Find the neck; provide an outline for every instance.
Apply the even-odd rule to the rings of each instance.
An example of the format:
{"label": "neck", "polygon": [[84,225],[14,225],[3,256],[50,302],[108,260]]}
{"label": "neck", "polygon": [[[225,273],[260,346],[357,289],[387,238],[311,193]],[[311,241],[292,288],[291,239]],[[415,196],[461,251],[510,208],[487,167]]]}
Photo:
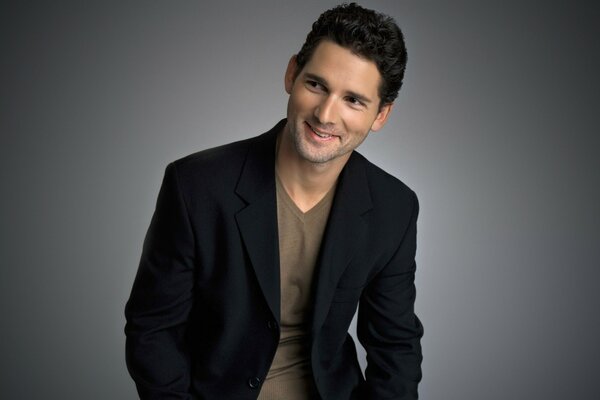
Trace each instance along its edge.
{"label": "neck", "polygon": [[314,163],[306,160],[299,156],[291,140],[285,131],[285,127],[278,137],[276,159],[276,170],[283,187],[299,209],[305,212],[309,210],[315,205],[329,192],[335,184],[342,170],[350,155],[342,157],[323,163]]}

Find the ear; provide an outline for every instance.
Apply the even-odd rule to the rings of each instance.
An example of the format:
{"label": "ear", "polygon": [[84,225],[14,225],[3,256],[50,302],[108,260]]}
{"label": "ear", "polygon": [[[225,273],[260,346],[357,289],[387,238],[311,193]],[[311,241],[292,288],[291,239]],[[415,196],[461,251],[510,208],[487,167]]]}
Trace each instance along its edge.
{"label": "ear", "polygon": [[377,131],[379,130],[385,125],[393,107],[393,103],[390,103],[383,105],[379,111],[371,127],[371,131]]}
{"label": "ear", "polygon": [[296,61],[296,55],[294,55],[290,58],[285,74],[284,83],[285,87],[285,91],[289,94],[291,94],[291,92],[296,75],[296,70],[297,66]]}

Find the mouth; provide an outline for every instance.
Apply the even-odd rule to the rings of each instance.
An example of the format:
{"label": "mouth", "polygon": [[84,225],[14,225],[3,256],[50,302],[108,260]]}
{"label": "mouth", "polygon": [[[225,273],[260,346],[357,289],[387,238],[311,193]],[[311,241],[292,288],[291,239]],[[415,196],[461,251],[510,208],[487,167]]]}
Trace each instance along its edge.
{"label": "mouth", "polygon": [[305,120],[305,123],[308,129],[318,140],[323,141],[328,141],[338,137],[337,136],[329,132],[314,128],[314,127],[307,122]]}

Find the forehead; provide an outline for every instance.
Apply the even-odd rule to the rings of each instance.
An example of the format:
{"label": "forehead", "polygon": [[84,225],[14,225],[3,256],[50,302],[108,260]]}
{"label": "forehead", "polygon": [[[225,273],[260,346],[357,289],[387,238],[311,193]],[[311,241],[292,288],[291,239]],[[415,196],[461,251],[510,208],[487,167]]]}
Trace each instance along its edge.
{"label": "forehead", "polygon": [[306,64],[300,73],[308,73],[320,76],[330,85],[332,90],[337,88],[359,92],[374,98],[378,98],[378,91],[381,80],[381,76],[375,63],[372,61],[357,55],[350,50],[335,43],[329,40],[323,40],[316,47],[310,59]]}

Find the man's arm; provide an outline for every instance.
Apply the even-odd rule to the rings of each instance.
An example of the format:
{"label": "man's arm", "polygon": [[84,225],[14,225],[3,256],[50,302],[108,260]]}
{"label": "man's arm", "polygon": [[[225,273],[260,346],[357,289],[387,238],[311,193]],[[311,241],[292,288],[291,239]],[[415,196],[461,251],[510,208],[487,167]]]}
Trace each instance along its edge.
{"label": "man's arm", "polygon": [[126,357],[128,369],[135,382],[141,399],[189,399],[190,375],[189,355],[185,340],[186,326],[192,302],[194,251],[193,236],[185,205],[178,185],[176,167],[172,164],[167,167],[158,198],[155,212],[145,239],[139,268],[125,312],[127,321],[125,329],[126,337]]}
{"label": "man's arm", "polygon": [[417,198],[413,192],[413,208],[410,221],[403,239],[391,260],[366,288],[361,299],[358,318],[358,337],[367,354],[366,382],[368,399],[399,399],[406,400],[418,398],[417,387],[421,377],[421,366],[422,356],[420,342],[423,332],[422,325],[414,313],[414,304],[416,291],[414,287],[416,242],[416,222],[419,208]]}

